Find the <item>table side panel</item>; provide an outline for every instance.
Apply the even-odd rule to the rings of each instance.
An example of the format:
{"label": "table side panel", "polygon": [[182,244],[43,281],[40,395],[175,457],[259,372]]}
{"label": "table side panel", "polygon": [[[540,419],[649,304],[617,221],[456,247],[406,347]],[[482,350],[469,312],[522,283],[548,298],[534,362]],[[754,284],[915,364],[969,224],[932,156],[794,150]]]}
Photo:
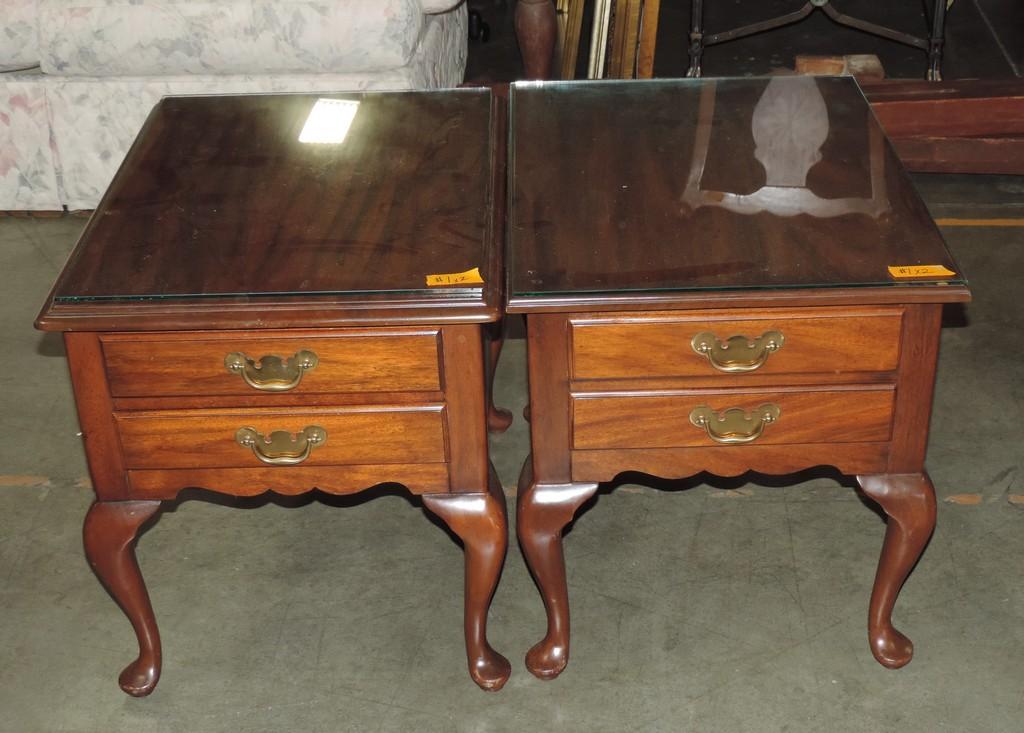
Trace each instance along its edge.
{"label": "table side panel", "polygon": [[918,473],[923,471],[929,436],[941,326],[942,307],[938,305],[919,305],[909,307],[905,316],[899,371],[897,377],[897,397],[894,416],[894,434],[888,469],[889,474]]}
{"label": "table side panel", "polygon": [[64,338],[80,427],[91,479],[96,495],[100,500],[113,501],[130,499],[130,494],[121,442],[113,414],[112,403],[103,360],[102,346],[96,333],[85,332],[69,332],[64,334]]}
{"label": "table side panel", "polygon": [[563,484],[572,481],[570,460],[572,421],[569,387],[570,354],[569,319],[565,314],[538,314],[527,317],[528,378],[530,395],[532,462],[534,480],[539,483]]}
{"label": "table side panel", "polygon": [[441,329],[443,384],[445,396],[447,429],[445,434],[450,464],[450,491],[454,493],[463,492],[486,492],[489,480],[489,458],[486,419],[484,361],[482,328],[477,325],[446,326]]}

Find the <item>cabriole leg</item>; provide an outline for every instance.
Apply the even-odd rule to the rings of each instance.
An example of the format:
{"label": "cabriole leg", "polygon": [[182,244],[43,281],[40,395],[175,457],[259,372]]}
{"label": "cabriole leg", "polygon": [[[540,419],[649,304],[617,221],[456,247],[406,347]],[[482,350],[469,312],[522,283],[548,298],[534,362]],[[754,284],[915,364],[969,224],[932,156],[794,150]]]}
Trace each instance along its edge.
{"label": "cabriole leg", "polygon": [[97,502],[92,505],[86,517],[83,532],[86,556],[95,573],[123,610],[134,628],[139,643],[139,656],[120,673],[119,684],[127,694],[139,697],[147,695],[153,691],[159,679],[161,668],[161,647],[157,626],[144,581],[137,563],[134,546],[139,528],[160,509],[160,501]]}
{"label": "cabriole leg", "polygon": [[936,507],[934,489],[927,473],[917,474],[898,474],[858,476],[857,480],[865,494],[879,504],[888,516],[888,523],[870,601],[868,631],[872,653],[879,663],[889,668],[899,668],[907,664],[913,656],[913,643],[893,626],[891,617],[899,592],[909,573],[920,556],[935,527]]}
{"label": "cabriole leg", "polygon": [[519,480],[517,511],[517,533],[522,550],[541,594],[547,615],[547,631],[545,637],[530,649],[526,657],[526,665],[530,672],[541,679],[551,679],[559,675],[568,664],[570,631],[569,613],[562,532],[581,505],[595,493],[598,487],[596,483],[548,485],[534,483],[531,460],[528,456]]}
{"label": "cabriole leg", "polygon": [[492,467],[488,493],[442,494],[427,494],[423,496],[424,503],[429,510],[439,516],[463,541],[465,549],[465,579],[464,622],[466,649],[470,675],[476,684],[486,691],[498,691],[507,681],[511,672],[510,662],[490,646],[487,637],[487,615],[503,564],[507,547],[507,521],[504,497]]}

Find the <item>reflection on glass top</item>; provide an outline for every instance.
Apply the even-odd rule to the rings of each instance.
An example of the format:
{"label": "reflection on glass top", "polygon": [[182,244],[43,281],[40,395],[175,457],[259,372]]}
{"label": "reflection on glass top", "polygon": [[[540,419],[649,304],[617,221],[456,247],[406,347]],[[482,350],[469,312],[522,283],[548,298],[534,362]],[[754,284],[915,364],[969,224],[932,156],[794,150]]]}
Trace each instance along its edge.
{"label": "reflection on glass top", "polygon": [[[513,84],[511,96],[512,136],[508,267],[512,295],[718,289],[826,287],[964,282],[937,229],[891,149],[859,88],[851,78],[782,76],[769,78]],[[894,279],[888,267],[934,264],[958,274],[941,278]]]}
{"label": "reflection on glass top", "polygon": [[206,96],[168,98],[155,110],[80,241],[56,289],[56,302],[257,296],[388,293],[429,293],[431,298],[480,292],[480,285],[428,289],[426,276],[487,268],[492,256],[491,94],[486,89],[439,92]]}

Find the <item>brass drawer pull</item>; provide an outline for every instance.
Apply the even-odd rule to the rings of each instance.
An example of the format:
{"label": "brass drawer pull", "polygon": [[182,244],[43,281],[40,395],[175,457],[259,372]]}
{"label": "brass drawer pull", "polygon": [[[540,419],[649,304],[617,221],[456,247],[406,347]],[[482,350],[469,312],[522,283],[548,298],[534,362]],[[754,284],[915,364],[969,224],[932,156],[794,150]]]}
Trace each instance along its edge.
{"label": "brass drawer pull", "polygon": [[767,331],[761,336],[754,339],[741,335],[732,336],[723,344],[712,332],[702,332],[695,335],[691,341],[691,346],[696,353],[706,356],[714,368],[724,372],[749,372],[757,369],[765,363],[770,353],[778,350],[784,345],[784,335],[778,331]]}
{"label": "brass drawer pull", "polygon": [[731,408],[724,411],[721,415],[711,407],[705,405],[699,406],[692,410],[689,416],[690,422],[696,427],[705,429],[709,437],[716,442],[726,444],[739,444],[752,442],[761,436],[766,426],[778,420],[781,413],[780,407],[773,403],[766,403],[759,406],[751,416],[742,408]]}
{"label": "brass drawer pull", "polygon": [[260,461],[273,465],[297,465],[309,458],[313,448],[325,442],[327,438],[327,431],[318,426],[309,426],[293,437],[288,431],[274,431],[266,438],[252,427],[242,427],[236,432],[235,441],[243,447],[249,447]]}
{"label": "brass drawer pull", "polygon": [[241,352],[228,353],[223,361],[228,372],[240,374],[248,385],[258,390],[272,392],[281,392],[293,389],[299,385],[304,372],[315,368],[319,362],[316,353],[306,350],[301,350],[287,360],[277,356],[268,355],[256,360],[251,359]]}

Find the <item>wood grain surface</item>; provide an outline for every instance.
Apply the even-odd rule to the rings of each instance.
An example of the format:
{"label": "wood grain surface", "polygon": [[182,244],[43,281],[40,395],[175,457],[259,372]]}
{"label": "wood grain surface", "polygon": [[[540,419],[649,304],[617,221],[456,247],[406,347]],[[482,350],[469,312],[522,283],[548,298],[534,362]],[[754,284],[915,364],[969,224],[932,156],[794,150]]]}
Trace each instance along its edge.
{"label": "wood grain surface", "polygon": [[776,421],[766,426],[763,433],[751,445],[816,443],[881,442],[889,439],[893,413],[894,391],[883,386],[869,389],[821,390],[796,388],[792,391],[741,391],[611,395],[573,395],[573,449],[691,447],[720,445],[711,439],[705,430],[690,424],[689,413],[699,406],[708,406],[719,413],[738,407],[752,414],[761,404],[772,403],[781,407],[781,415]]}
{"label": "wood grain surface", "polygon": [[[800,149],[800,132],[787,132],[813,105],[804,92],[771,108],[760,125],[782,130],[754,140],[754,110],[770,84],[766,79],[674,80],[517,84],[511,90],[511,199],[508,260],[511,304],[515,310],[547,307],[534,298],[599,296],[603,303],[643,292],[671,299],[674,294],[697,291],[709,302],[720,289],[770,299],[774,291],[796,288],[925,288],[938,303],[956,295],[933,282],[894,282],[886,267],[901,264],[938,264],[959,274],[947,282],[960,283],[959,270],[891,147],[885,142],[870,107],[852,79],[819,78],[814,83],[827,112],[820,148]],[[727,207],[729,197],[748,197],[770,188],[763,160],[774,154],[783,160],[810,155],[803,183],[768,191],[784,213],[769,209],[741,212]],[[857,209],[870,199],[879,206],[873,215]]]}
{"label": "wood grain surface", "polygon": [[[303,94],[170,97],[156,106],[83,234],[38,321],[40,328],[104,330],[289,326],[301,318],[306,326],[333,325],[360,318],[379,321],[423,318],[415,309],[436,307],[434,316],[480,321],[497,318],[499,236],[494,205],[496,164],[502,125],[489,89],[463,89],[440,92],[337,94],[324,96],[358,102],[358,110],[343,144],[303,143],[298,139],[320,96]],[[427,288],[426,275],[460,273],[478,267],[485,283]]]}
{"label": "wood grain surface", "polygon": [[229,395],[259,395],[260,391],[246,383],[240,374],[229,372],[225,366],[225,356],[230,353],[242,353],[258,363],[263,356],[291,357],[301,350],[311,351],[319,358],[316,367],[303,372],[299,384],[288,393],[298,395],[328,393],[398,391],[435,391],[440,389],[438,330],[353,331],[311,332],[209,332],[150,335],[134,333],[105,335],[101,338],[113,397]]}
{"label": "wood grain surface", "polygon": [[101,344],[96,333],[64,333],[64,339],[80,428],[91,480],[98,499],[103,502],[129,499],[123,454],[114,417]]}
{"label": "wood grain surface", "polygon": [[[251,449],[238,444],[235,439],[236,430],[250,426],[266,437],[273,431],[286,431],[294,435],[311,425],[326,429],[328,439],[313,449],[305,465],[324,465],[445,462],[446,456],[443,405],[419,407],[292,408],[286,411],[270,409],[260,410],[182,411],[122,413],[115,415],[124,451],[125,463],[129,469],[152,468],[199,468],[264,467]],[[292,466],[282,466],[278,470],[287,471]]]}
{"label": "wood grain surface", "polygon": [[610,481],[623,472],[639,472],[668,479],[686,478],[704,471],[720,476],[732,477],[752,472],[774,475],[788,474],[817,466],[830,466],[845,474],[852,475],[859,471],[884,471],[889,453],[889,443],[862,442],[837,444],[822,443],[779,445],[763,444],[705,447],[572,450],[572,473],[575,481]]}
{"label": "wood grain surface", "polygon": [[[828,310],[775,312],[765,309],[758,311],[716,313],[713,319],[705,312],[670,312],[626,313],[590,319],[572,318],[573,376],[577,379],[595,379],[617,377],[698,377],[717,375],[722,383],[741,383],[750,376],[790,374],[849,373],[895,370],[898,361],[902,311],[895,309]],[[736,335],[758,338],[768,331],[782,332],[784,343],[755,371],[743,374],[727,374],[717,371],[708,358],[692,349],[691,341],[697,333],[710,332],[723,342]]]}
{"label": "wood grain surface", "polygon": [[[543,599],[548,623],[546,635],[527,653],[526,668],[545,680],[559,675],[569,659],[569,609],[562,530],[600,481],[638,480],[630,471],[671,479],[707,472],[725,476],[790,473],[825,465],[857,478],[865,493],[879,502],[890,519],[870,605],[869,636],[876,659],[890,668],[908,663],[913,647],[890,623],[900,586],[934,526],[934,497],[924,467],[943,302],[969,301],[967,285],[863,98],[851,79],[792,80],[756,79],[513,86],[513,130],[508,311],[527,314],[532,454],[520,477],[517,528],[523,551]],[[721,374],[690,346],[696,332],[758,337],[767,330],[781,330],[786,342],[757,371]],[[722,444],[689,417],[696,407],[752,412],[769,402],[780,411],[759,435],[754,424],[734,428],[756,438],[745,444]],[[907,282],[887,278],[890,264],[944,265],[953,275]],[[796,96],[774,94],[789,83],[804,89]],[[769,118],[753,119],[764,98]]]}
{"label": "wood grain surface", "polygon": [[127,472],[132,495],[137,497],[168,500],[173,499],[186,487],[194,487],[235,496],[256,496],[269,491],[284,495],[296,495],[315,489],[326,493],[342,495],[360,492],[381,483],[398,483],[414,494],[448,491],[448,467],[442,463],[418,464],[391,464],[331,466],[308,466],[204,469],[200,468],[131,470]]}

